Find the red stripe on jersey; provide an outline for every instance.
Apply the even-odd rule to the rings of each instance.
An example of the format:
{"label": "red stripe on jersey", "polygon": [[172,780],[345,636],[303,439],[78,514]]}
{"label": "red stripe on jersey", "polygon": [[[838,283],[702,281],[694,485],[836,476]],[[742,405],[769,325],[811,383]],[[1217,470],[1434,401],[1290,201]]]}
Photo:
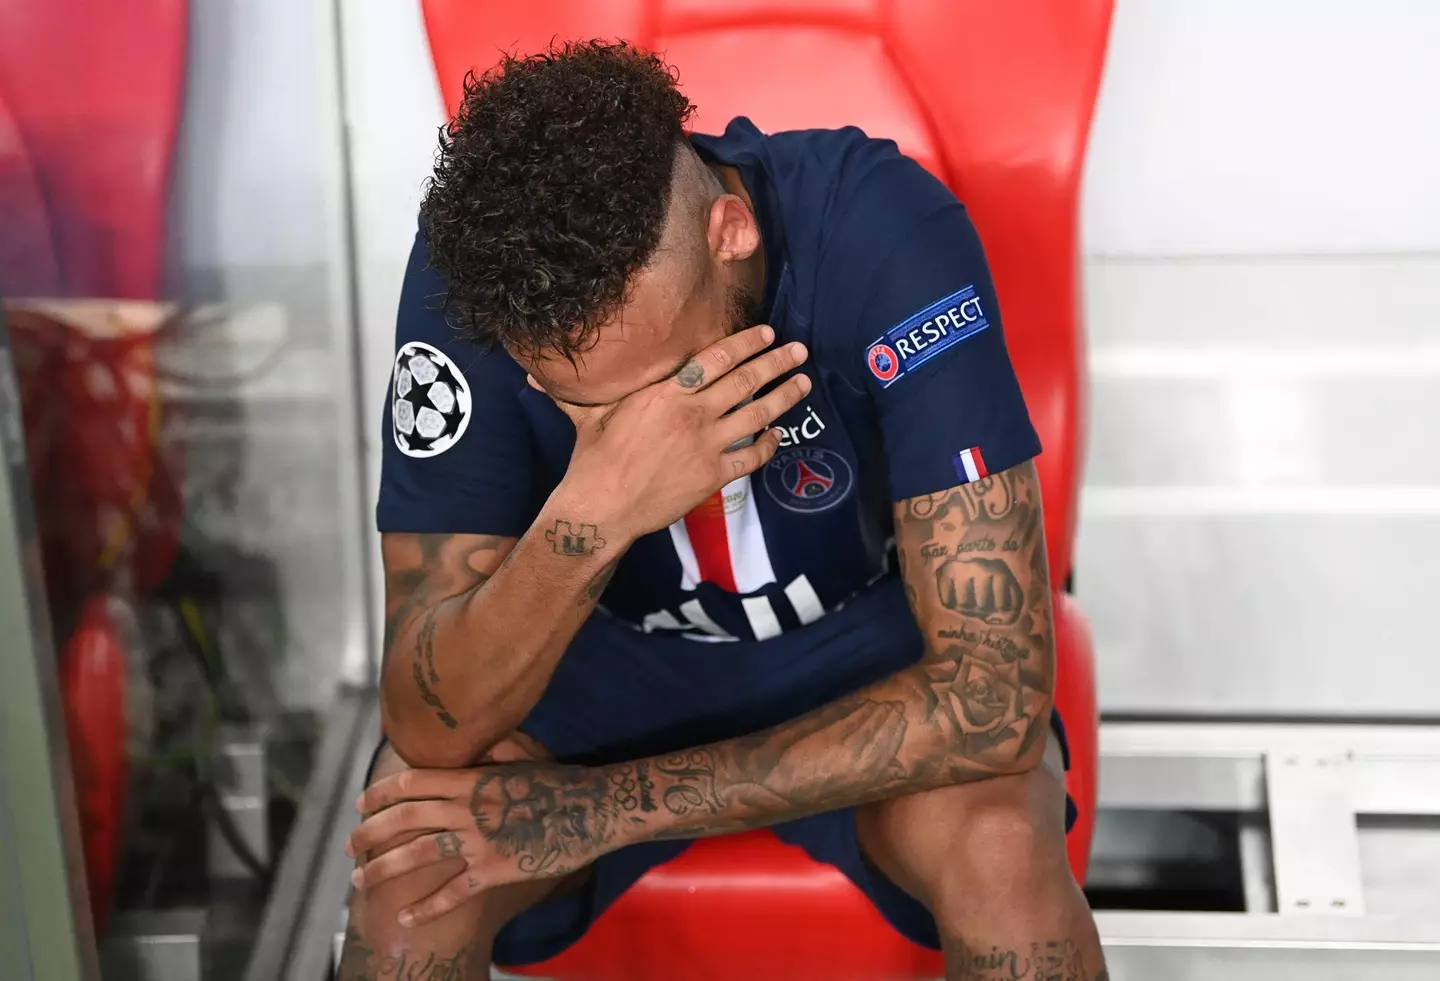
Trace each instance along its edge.
{"label": "red stripe on jersey", "polygon": [[984,478],[990,475],[981,454],[981,449],[978,445],[970,448],[970,452],[979,478]]}
{"label": "red stripe on jersey", "polygon": [[723,491],[718,491],[683,518],[685,527],[696,557],[701,581],[711,582],[732,593],[738,592],[731,561],[724,507]]}

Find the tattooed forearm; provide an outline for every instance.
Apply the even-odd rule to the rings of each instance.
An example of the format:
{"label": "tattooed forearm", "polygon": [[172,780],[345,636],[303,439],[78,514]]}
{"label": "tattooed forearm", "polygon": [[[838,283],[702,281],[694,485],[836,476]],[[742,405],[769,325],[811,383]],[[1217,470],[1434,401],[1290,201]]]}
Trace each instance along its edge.
{"label": "tattooed forearm", "polygon": [[926,635],[930,681],[936,718],[951,732],[951,743],[960,757],[984,768],[1002,769],[1030,753],[1044,733],[1053,701],[1054,663],[1049,581],[1038,480],[1032,463],[945,492],[911,500],[896,508],[897,549],[911,556],[906,579],[917,583],[917,621]]}
{"label": "tattooed forearm", "polygon": [[679,756],[644,760],[654,778],[658,811],[647,818],[641,838],[702,836],[762,826],[808,814],[1028,768],[1038,764],[1053,702],[1054,664],[1049,589],[1038,484],[1029,464],[997,476],[898,506],[897,535],[901,568],[927,649],[923,661],[876,684],[767,731],[699,748]]}
{"label": "tattooed forearm", "polygon": [[705,836],[772,824],[801,816],[999,774],[1019,772],[1038,763],[1053,701],[1054,663],[1049,591],[1039,493],[1033,466],[1027,466],[897,507],[897,540],[904,578],[926,643],[925,657],[913,667],[771,730],[671,755],[592,770],[555,767],[481,776],[472,810],[479,828],[532,874],[556,874],[576,868],[622,837],[632,841]]}

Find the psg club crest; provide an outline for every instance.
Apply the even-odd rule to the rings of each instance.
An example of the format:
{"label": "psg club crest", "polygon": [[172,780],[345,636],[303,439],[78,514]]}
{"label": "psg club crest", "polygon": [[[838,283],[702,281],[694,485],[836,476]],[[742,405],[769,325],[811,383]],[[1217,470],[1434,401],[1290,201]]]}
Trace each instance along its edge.
{"label": "psg club crest", "polygon": [[421,458],[438,455],[453,446],[467,428],[472,409],[470,388],[463,374],[449,357],[431,345],[413,340],[401,346],[395,358],[392,385],[392,430],[396,446],[407,456]]}
{"label": "psg club crest", "polygon": [[770,496],[781,506],[794,512],[809,513],[823,511],[835,506],[847,497],[853,485],[853,472],[848,462],[838,452],[820,447],[804,447],[782,451],[767,464],[763,473],[763,483]]}

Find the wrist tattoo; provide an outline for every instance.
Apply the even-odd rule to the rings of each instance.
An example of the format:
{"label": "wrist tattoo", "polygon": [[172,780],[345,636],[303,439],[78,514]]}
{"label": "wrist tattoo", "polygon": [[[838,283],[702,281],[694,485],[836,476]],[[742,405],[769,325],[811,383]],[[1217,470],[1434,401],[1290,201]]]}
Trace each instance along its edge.
{"label": "wrist tattoo", "polygon": [[556,554],[575,557],[583,557],[605,548],[606,540],[600,537],[597,526],[592,524],[583,524],[577,525],[563,519],[556,520],[553,529],[545,532],[545,536]]}

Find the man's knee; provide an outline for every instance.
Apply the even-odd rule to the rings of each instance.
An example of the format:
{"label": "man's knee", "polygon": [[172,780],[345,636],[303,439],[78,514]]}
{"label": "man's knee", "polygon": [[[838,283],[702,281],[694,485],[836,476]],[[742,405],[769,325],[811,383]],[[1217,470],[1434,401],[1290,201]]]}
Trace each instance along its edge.
{"label": "man's knee", "polygon": [[1057,875],[1068,875],[1063,814],[1063,787],[1047,766],[1025,774],[951,787],[882,803],[860,811],[856,819],[863,850],[880,870],[933,909],[963,905],[981,896],[995,897],[1041,889]]}

